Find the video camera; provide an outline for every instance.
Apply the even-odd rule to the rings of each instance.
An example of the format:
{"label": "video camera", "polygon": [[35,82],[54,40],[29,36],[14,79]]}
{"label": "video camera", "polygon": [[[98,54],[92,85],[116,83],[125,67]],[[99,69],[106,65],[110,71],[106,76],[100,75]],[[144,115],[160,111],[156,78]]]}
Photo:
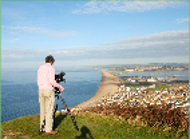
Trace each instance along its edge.
{"label": "video camera", "polygon": [[[60,74],[56,74],[55,77],[56,82],[58,83],[62,82],[66,83],[66,79],[63,78],[64,74],[65,75],[67,74],[64,72],[60,72]],[[57,97],[60,93],[60,92],[59,88],[55,87],[55,94]]]}

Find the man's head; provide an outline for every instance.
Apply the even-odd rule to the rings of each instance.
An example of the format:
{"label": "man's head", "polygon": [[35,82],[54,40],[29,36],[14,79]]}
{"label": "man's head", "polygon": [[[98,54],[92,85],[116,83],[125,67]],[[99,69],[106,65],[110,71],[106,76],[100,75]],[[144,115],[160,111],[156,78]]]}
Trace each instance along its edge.
{"label": "man's head", "polygon": [[51,66],[53,64],[55,60],[53,56],[50,55],[46,57],[45,60],[46,63],[51,63]]}

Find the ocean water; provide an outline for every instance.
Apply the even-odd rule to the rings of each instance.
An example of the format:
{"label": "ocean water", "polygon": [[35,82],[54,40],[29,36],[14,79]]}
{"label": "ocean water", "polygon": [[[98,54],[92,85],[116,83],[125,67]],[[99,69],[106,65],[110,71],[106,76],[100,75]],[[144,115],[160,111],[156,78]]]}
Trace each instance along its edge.
{"label": "ocean water", "polygon": [[[1,83],[2,86],[1,91],[1,122],[5,122],[16,118],[29,115],[38,114],[40,113],[40,105],[38,99],[38,87],[36,81],[37,71],[35,70],[25,70],[19,69],[21,70],[2,70]],[[62,92],[62,94],[68,106],[68,107],[72,107],[85,101],[89,99],[93,96],[94,96],[97,91],[99,87],[102,76],[100,71],[91,69],[69,69],[65,70],[56,70],[56,74],[61,73],[59,72],[63,71],[67,74],[63,77],[66,79],[66,83],[61,82],[60,84],[65,87],[65,91]],[[61,104],[61,100],[56,100],[55,104],[58,104],[58,110],[62,110],[60,109],[63,108],[63,104]]]}

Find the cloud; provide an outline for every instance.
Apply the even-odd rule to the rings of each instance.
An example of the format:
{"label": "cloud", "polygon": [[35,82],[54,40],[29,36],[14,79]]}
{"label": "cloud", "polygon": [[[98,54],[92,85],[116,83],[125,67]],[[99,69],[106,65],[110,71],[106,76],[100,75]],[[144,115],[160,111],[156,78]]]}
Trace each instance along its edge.
{"label": "cloud", "polygon": [[107,45],[116,44],[127,44],[131,43],[136,44],[143,44],[141,43],[152,44],[173,43],[177,41],[177,42],[181,41],[179,42],[183,41],[187,42],[189,40],[188,35],[189,31],[187,30],[183,31],[172,31],[157,33],[153,34],[140,37],[130,38],[128,38],[112,42],[104,43],[102,43]]}
{"label": "cloud", "polygon": [[[119,48],[123,51],[120,52],[120,55],[128,55],[125,57],[154,57],[173,56],[177,55],[179,56],[188,55],[189,47],[188,49],[189,43],[189,31],[188,30],[184,31],[175,31],[163,32],[155,34],[139,37],[132,38],[128,38],[112,42],[104,43],[102,44],[112,46],[109,48]],[[120,51],[118,50],[117,50],[118,52]]]}
{"label": "cloud", "polygon": [[164,9],[170,7],[179,7],[184,6],[189,4],[186,2],[168,2],[164,1],[148,2],[138,2],[140,1],[134,2],[124,2],[120,1],[106,2],[92,1],[85,4],[80,8],[73,11],[72,13],[77,14],[88,14],[93,13],[110,12],[114,12],[112,11],[121,12],[141,12],[148,11],[156,9]]}
{"label": "cloud", "polygon": [[[154,58],[173,57],[177,57],[184,56],[188,57],[189,53],[189,40],[188,35],[190,31],[187,30],[183,31],[175,31],[163,32],[149,35],[140,37],[128,38],[112,42],[103,43],[96,47],[86,47],[68,48],[57,50],[46,50],[24,49],[2,48],[2,62],[31,61],[36,61],[43,60],[46,56],[50,54],[54,56],[56,60],[60,60],[64,61],[65,60],[75,62],[88,59],[88,60],[105,59],[131,59]],[[183,61],[188,63],[188,58],[187,61]]]}
{"label": "cloud", "polygon": [[31,32],[43,34],[47,35],[51,37],[67,37],[76,35],[76,33],[70,32],[61,32],[50,30],[45,29],[41,28],[27,27],[13,26],[3,26],[1,27],[6,28],[12,30],[17,30],[27,32]]}
{"label": "cloud", "polygon": [[15,62],[22,61],[33,61],[38,60],[39,56],[40,58],[42,54],[43,57],[43,52],[42,52],[38,50],[26,49],[10,48],[2,48],[2,61],[9,62],[13,62],[17,61]]}
{"label": "cloud", "polygon": [[182,18],[180,19],[176,19],[176,20],[178,24],[183,23],[189,23],[189,18]]}
{"label": "cloud", "polygon": [[13,35],[17,35],[21,32],[8,32]]}
{"label": "cloud", "polygon": [[6,40],[2,40],[2,42],[6,42],[13,43],[20,41],[22,39],[16,38],[14,39]]}

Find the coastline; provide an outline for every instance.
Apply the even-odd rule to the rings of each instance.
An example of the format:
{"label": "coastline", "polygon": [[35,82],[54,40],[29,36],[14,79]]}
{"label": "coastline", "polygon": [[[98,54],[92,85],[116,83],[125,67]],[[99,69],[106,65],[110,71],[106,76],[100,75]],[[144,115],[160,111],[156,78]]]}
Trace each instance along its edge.
{"label": "coastline", "polygon": [[119,78],[118,80],[117,76],[112,75],[109,71],[103,70],[99,70],[102,74],[102,79],[100,83],[100,85],[98,90],[94,96],[88,100],[81,103],[75,106],[75,108],[79,108],[84,109],[88,107],[92,107],[96,105],[96,101],[97,103],[102,97],[107,95],[108,94],[112,95],[113,94],[118,91]]}

